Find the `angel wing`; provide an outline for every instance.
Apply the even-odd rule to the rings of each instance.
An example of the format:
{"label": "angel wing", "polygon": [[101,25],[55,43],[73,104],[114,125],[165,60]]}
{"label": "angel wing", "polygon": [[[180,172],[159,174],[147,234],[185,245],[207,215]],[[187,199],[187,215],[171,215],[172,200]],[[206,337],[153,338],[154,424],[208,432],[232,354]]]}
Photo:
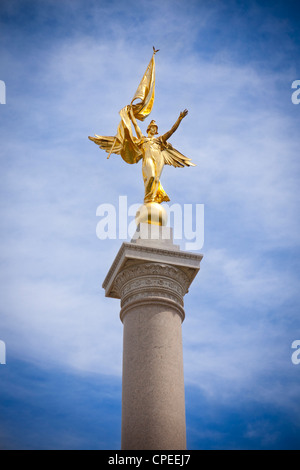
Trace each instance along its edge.
{"label": "angel wing", "polygon": [[98,145],[102,149],[109,153],[109,157],[111,153],[113,153],[121,156],[126,163],[133,164],[138,162],[142,158],[142,154],[136,143],[138,139],[134,138],[133,141],[130,136],[127,127],[124,130],[124,138],[122,144],[117,137],[107,136],[101,136],[95,135],[95,137],[89,136],[89,139]]}
{"label": "angel wing", "polygon": [[96,144],[102,149],[106,151],[108,153],[112,153],[120,155],[122,147],[121,143],[112,136],[103,136],[95,135],[95,137],[93,137],[89,136],[88,138]]}
{"label": "angel wing", "polygon": [[197,166],[193,163],[192,163],[191,159],[186,157],[177,150],[168,142],[163,142],[162,147],[163,145],[163,149],[162,154],[164,158],[164,161],[166,165],[171,165],[175,167],[193,166]]}

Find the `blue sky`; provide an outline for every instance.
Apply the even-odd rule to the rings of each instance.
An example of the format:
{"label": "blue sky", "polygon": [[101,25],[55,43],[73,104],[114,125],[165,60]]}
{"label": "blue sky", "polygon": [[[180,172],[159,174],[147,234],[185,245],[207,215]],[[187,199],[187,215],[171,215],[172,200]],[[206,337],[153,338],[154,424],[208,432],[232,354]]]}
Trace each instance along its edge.
{"label": "blue sky", "polygon": [[[122,325],[119,319],[119,301],[105,298],[101,284],[120,246],[121,240],[99,240],[96,235],[96,209],[102,202],[118,205],[119,195],[127,195],[129,204],[142,202],[141,165],[127,165],[115,155],[109,158],[86,138],[90,134],[114,135],[120,120],[118,111],[129,102],[150,59],[153,45],[160,49],[156,57],[156,96],[151,118],[157,121],[161,133],[168,130],[185,107],[190,112],[170,142],[198,165],[191,169],[165,168],[161,182],[174,203],[205,204],[205,239],[201,269],[185,300],[186,317],[183,327],[188,449],[300,449],[300,366],[291,363],[292,341],[300,339],[299,303],[299,136],[300,106],[291,102],[293,80],[300,80],[300,8],[295,1],[161,1],[0,0],[0,79],[6,83],[6,105],[0,105],[1,176],[0,223],[0,339],[6,343],[6,365],[0,365],[0,449],[118,449],[120,445],[121,404]],[[140,124],[145,132],[148,121]]]}

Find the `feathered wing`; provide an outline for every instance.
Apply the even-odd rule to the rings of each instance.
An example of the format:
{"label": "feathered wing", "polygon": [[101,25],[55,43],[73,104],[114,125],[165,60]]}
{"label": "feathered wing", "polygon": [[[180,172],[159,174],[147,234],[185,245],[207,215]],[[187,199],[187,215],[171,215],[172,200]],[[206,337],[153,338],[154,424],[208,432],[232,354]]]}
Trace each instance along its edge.
{"label": "feathered wing", "polygon": [[121,143],[112,136],[103,136],[95,135],[95,137],[93,137],[89,136],[88,138],[96,144],[102,149],[109,153],[110,153],[112,149],[112,153],[120,155],[122,146]]}
{"label": "feathered wing", "polygon": [[124,128],[123,131],[122,142],[117,137],[107,136],[101,136],[95,135],[95,137],[89,136],[89,139],[98,145],[101,149],[105,150],[109,154],[113,153],[121,156],[126,163],[133,164],[138,162],[142,158],[142,154],[140,149],[138,148],[137,143],[138,139],[130,136],[127,128]]}
{"label": "feathered wing", "polygon": [[167,142],[163,143],[163,149],[162,154],[164,158],[164,161],[166,165],[171,165],[175,167],[194,166],[196,166],[191,160],[190,158],[186,157],[177,150],[173,148],[171,144]]}

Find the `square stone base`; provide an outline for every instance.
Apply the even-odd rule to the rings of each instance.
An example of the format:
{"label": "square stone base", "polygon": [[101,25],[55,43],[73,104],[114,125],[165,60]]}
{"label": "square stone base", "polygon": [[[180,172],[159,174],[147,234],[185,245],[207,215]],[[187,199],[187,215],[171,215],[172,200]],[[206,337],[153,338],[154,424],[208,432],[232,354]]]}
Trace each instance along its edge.
{"label": "square stone base", "polygon": [[102,286],[105,290],[106,297],[121,298],[115,286],[114,282],[119,273],[130,266],[147,262],[158,263],[173,266],[181,270],[187,275],[190,285],[199,271],[201,261],[204,255],[197,253],[193,253],[180,250],[179,246],[173,244],[173,236],[172,229],[168,227],[145,224],[140,224],[131,241],[123,243],[104,281]]}

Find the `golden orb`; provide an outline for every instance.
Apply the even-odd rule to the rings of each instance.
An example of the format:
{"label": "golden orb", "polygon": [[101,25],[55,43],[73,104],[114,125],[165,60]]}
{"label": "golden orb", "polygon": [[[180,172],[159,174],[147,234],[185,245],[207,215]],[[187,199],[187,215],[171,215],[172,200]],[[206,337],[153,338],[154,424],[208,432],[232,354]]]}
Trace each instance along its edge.
{"label": "golden orb", "polygon": [[166,226],[168,217],[167,218],[167,213],[165,209],[160,203],[151,202],[142,205],[138,210],[136,214],[135,219],[137,226],[141,223],[146,223],[155,225]]}

